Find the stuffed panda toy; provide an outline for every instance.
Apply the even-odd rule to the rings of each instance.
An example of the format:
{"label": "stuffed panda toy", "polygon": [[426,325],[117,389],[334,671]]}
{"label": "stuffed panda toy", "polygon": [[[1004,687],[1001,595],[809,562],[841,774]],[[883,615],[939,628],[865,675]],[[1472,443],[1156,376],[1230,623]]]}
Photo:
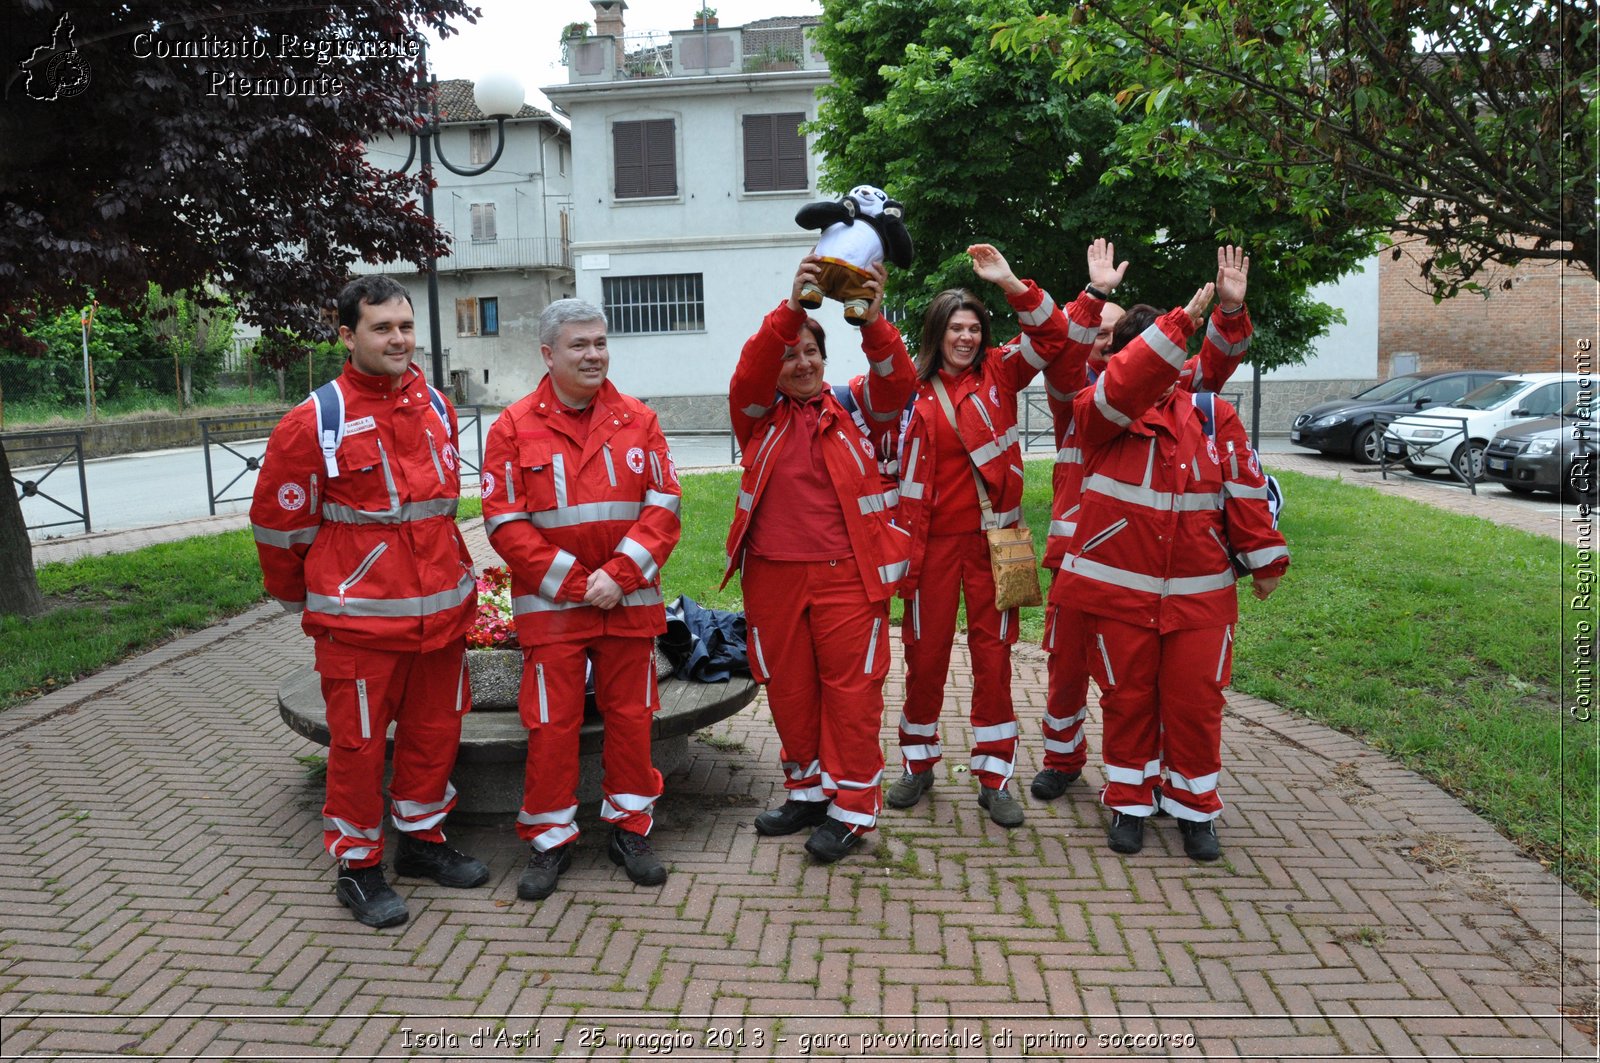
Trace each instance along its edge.
{"label": "stuffed panda toy", "polygon": [[797,302],[810,309],[818,308],[826,295],[844,304],[845,321],[861,327],[873,295],[865,284],[873,279],[873,268],[885,259],[904,269],[911,265],[913,253],[910,237],[903,221],[903,206],[877,187],[859,184],[837,201],[812,202],[801,208],[795,220],[802,228],[823,230],[814,250],[823,260],[819,285],[808,283],[802,287]]}

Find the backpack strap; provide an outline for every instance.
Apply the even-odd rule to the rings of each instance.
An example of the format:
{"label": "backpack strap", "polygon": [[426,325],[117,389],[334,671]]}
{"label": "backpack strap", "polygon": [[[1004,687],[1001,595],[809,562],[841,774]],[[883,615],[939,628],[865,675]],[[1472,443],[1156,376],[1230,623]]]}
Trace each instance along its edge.
{"label": "backpack strap", "polygon": [[1215,393],[1207,391],[1192,392],[1193,405],[1201,419],[1203,428],[1206,434],[1214,441],[1216,437]]}
{"label": "backpack strap", "polygon": [[429,385],[428,388],[431,405],[443,425],[447,442],[451,439],[451,427],[445,400],[441,392]]}
{"label": "backpack strap", "polygon": [[318,427],[318,437],[325,463],[327,478],[332,479],[338,477],[338,468],[335,456],[337,448],[344,434],[345,408],[344,398],[335,378],[328,381],[312,391],[310,397],[316,412]]}

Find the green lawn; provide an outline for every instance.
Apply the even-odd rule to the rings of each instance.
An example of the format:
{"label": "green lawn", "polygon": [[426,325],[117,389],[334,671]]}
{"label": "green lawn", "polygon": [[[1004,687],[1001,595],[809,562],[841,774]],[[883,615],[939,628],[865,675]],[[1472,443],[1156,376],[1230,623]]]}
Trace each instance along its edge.
{"label": "green lawn", "polygon": [[[1591,899],[1600,894],[1595,728],[1564,713],[1560,691],[1577,623],[1595,616],[1568,609],[1560,589],[1576,570],[1576,554],[1550,540],[1333,481],[1283,474],[1289,504],[1282,519],[1294,562],[1278,593],[1264,604],[1243,593],[1233,686],[1356,736],[1445,787]],[[40,568],[40,584],[57,609],[37,621],[0,620],[0,707],[7,707],[179,634],[205,627],[263,599],[250,535],[236,532]],[[719,592],[737,474],[729,472],[684,477],[684,537],[663,575],[667,596],[684,594],[715,608],[740,608],[737,580]],[[1048,524],[1049,462],[1028,462],[1025,507],[1038,541]],[[1043,610],[1023,610],[1023,638],[1038,641]],[[463,502],[463,518],[476,519],[478,503]]]}

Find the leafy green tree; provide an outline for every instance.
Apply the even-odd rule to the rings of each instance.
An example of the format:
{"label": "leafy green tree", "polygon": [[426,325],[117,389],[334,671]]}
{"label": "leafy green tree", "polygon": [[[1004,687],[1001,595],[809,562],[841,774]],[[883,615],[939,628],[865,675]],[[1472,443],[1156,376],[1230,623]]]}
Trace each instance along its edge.
{"label": "leafy green tree", "polygon": [[1084,250],[1093,237],[1106,236],[1132,265],[1117,302],[1178,306],[1215,273],[1215,247],[1224,240],[1244,245],[1252,257],[1250,304],[1258,332],[1250,357],[1263,367],[1300,361],[1337,312],[1305,296],[1310,285],[1338,278],[1373,252],[1376,240],[1332,225],[1312,226],[1271,206],[1256,183],[1212,166],[1177,172],[1124,152],[1121,131],[1141,118],[1118,106],[1109,78],[1063,79],[1048,51],[1003,54],[989,46],[997,23],[1033,20],[1039,12],[1032,0],[978,0],[953,6],[941,0],[826,0],[817,36],[833,73],[819,110],[819,146],[828,154],[823,173],[828,186],[841,191],[861,182],[880,184],[905,204],[917,255],[912,277],[894,276],[891,295],[917,320],[934,293],[953,284],[972,286],[964,249],[973,242],[994,242],[1022,275],[1032,276],[1064,301],[1084,284]]}
{"label": "leafy green tree", "polygon": [[1171,176],[1204,170],[1241,175],[1271,208],[1314,229],[1334,227],[1376,234],[1393,232],[1427,247],[1419,257],[1424,280],[1438,299],[1485,287],[1496,265],[1550,259],[1595,274],[1596,133],[1600,123],[1594,0],[1443,0],[1193,0],[1175,7],[1136,0],[1086,0],[1066,13],[1009,16],[993,39],[1004,55],[1026,63],[1044,58],[1067,85],[1110,85],[1133,119],[1119,134],[1118,148]]}

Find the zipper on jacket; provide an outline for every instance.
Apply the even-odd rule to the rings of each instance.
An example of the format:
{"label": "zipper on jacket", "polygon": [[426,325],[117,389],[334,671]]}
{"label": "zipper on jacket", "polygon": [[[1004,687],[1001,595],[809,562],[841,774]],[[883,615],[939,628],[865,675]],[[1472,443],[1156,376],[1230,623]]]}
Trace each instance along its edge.
{"label": "zipper on jacket", "polygon": [[434,436],[431,429],[425,429],[425,433],[427,437],[431,458],[441,485],[445,484],[445,476],[437,449]]}
{"label": "zipper on jacket", "polygon": [[1080,556],[1089,552],[1108,539],[1123,530],[1129,523],[1125,517],[1116,521],[1086,541],[1080,549]]}
{"label": "zipper on jacket", "polygon": [[387,457],[386,452],[379,438],[377,443],[383,470],[383,475],[390,502],[388,513],[398,513],[400,508],[400,499]]}
{"label": "zipper on jacket", "polygon": [[602,454],[607,473],[610,486],[614,488],[618,485],[616,477],[611,448],[610,443],[605,443],[602,448]]}
{"label": "zipper on jacket", "polygon": [[1229,455],[1229,464],[1232,479],[1237,480],[1239,476],[1238,458],[1233,441],[1231,440],[1226,442]]}
{"label": "zipper on jacket", "polygon": [[855,448],[843,432],[836,430],[836,434],[841,440],[845,447],[851,454],[858,468],[860,475],[865,476],[866,472],[865,466]]}
{"label": "zipper on jacket", "polygon": [[354,572],[338,585],[337,591],[341,606],[345,604],[345,597],[348,590],[363,579],[381,555],[386,551],[388,543],[380,542],[366,556]]}
{"label": "zipper on jacket", "polygon": [[371,739],[370,713],[366,679],[357,678],[356,683],[360,729],[360,734],[363,739]]}
{"label": "zipper on jacket", "polygon": [[873,670],[879,633],[882,622],[881,617],[874,620],[867,650],[864,674],[870,675]]}
{"label": "zipper on jacket", "polygon": [[536,679],[539,707],[539,719],[542,724],[549,724],[548,705],[543,664],[539,662],[536,666]]}
{"label": "zipper on jacket", "polygon": [[1227,546],[1219,536],[1214,528],[1208,527],[1207,531],[1222,552],[1225,560],[1231,561],[1232,556]]}

